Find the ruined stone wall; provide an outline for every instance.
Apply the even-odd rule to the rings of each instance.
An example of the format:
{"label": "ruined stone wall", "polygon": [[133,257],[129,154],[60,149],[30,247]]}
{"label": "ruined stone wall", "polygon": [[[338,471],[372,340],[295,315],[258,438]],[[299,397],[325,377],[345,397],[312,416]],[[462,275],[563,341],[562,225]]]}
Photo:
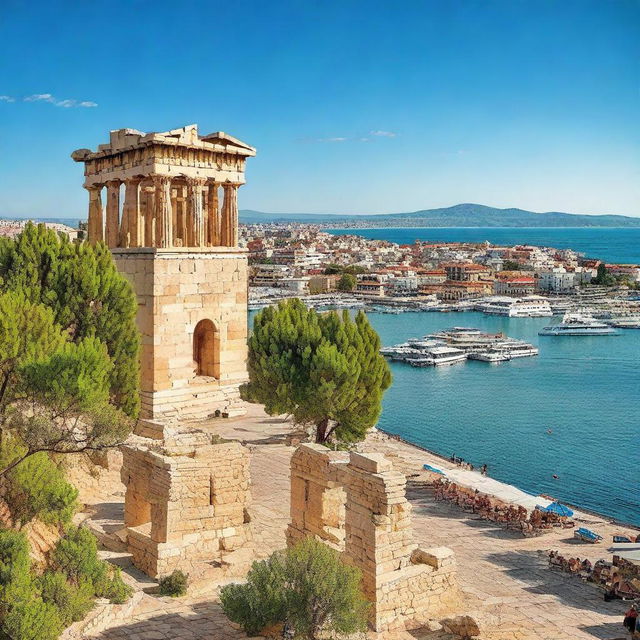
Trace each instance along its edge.
{"label": "ruined stone wall", "polygon": [[[452,551],[446,548],[421,550],[414,541],[411,523],[411,509],[405,494],[406,479],[402,474],[393,470],[391,463],[380,454],[334,453],[319,445],[306,444],[299,447],[291,458],[291,522],[287,531],[287,544],[293,544],[304,536],[312,535],[343,552],[344,560],[362,570],[362,590],[372,605],[370,612],[370,625],[376,632],[417,628],[434,616],[449,612],[458,600],[455,559]],[[338,510],[337,499],[344,500],[343,511]]]}
{"label": "ruined stone wall", "polygon": [[[239,396],[238,386],[246,380],[247,334],[247,259],[242,249],[220,248],[212,250],[138,248],[134,249],[114,249],[113,254],[118,269],[132,284],[138,300],[137,324],[142,336],[141,365],[141,386],[142,416],[146,418],[189,417],[202,418],[234,405]],[[200,320],[212,320],[217,333],[219,377],[197,376],[194,358],[194,330]]]}
{"label": "ruined stone wall", "polygon": [[142,438],[136,438],[123,447],[122,481],[125,485],[125,524],[127,528],[127,543],[136,567],[153,577],[163,576],[178,568],[187,573],[193,573],[196,565],[203,562],[223,564],[229,560],[228,556],[237,550],[251,548],[251,533],[249,527],[248,509],[250,498],[249,451],[237,442],[212,445],[202,442],[193,447],[164,447]]}

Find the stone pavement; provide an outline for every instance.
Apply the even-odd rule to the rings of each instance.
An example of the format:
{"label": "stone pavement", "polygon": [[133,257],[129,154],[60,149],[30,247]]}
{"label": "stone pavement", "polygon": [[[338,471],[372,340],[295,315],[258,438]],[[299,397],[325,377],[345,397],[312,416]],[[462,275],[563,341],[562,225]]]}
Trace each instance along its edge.
{"label": "stone pavement", "polygon": [[[571,531],[556,530],[539,538],[524,538],[519,534],[502,530],[497,525],[479,519],[448,503],[435,501],[431,492],[420,480],[422,463],[444,466],[442,459],[379,434],[369,438],[362,449],[384,452],[393,462],[395,468],[408,475],[408,495],[413,506],[413,523],[417,542],[422,546],[448,546],[456,552],[458,566],[458,579],[466,598],[464,613],[474,613],[491,622],[491,628],[481,637],[487,640],[616,640],[626,637],[621,625],[625,602],[604,602],[601,591],[575,577],[549,570],[545,552],[552,547],[566,554],[594,559],[606,556],[606,546],[574,543]],[[265,557],[285,544],[285,529],[289,519],[289,460],[294,449],[285,443],[290,426],[282,419],[266,417],[257,407],[250,407],[249,415],[242,418],[210,421],[204,426],[213,433],[243,441],[252,449],[251,471],[253,486],[252,522],[258,557]],[[229,624],[216,601],[216,594],[212,593],[194,598],[169,599],[147,595],[130,617],[97,636],[102,640],[222,640],[246,637]],[[612,532],[621,529],[593,515],[587,526],[594,526],[608,541]],[[412,632],[411,637],[425,640],[445,637],[437,634]],[[117,495],[118,487],[112,496],[104,499],[112,504],[123,499]]]}

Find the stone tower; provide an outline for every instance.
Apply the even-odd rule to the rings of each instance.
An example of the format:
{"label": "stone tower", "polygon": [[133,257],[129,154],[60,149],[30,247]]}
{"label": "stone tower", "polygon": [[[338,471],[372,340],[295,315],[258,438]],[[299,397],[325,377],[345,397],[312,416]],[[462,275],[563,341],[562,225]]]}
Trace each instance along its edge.
{"label": "stone tower", "polygon": [[[105,242],[112,251],[117,267],[131,281],[138,299],[137,321],[142,337],[141,364],[141,416],[149,420],[205,417],[219,410],[232,413],[240,384],[246,380],[247,330],[247,253],[238,247],[238,221],[237,190],[244,182],[245,159],[255,155],[255,149],[221,131],[200,137],[195,124],[171,131],[147,134],[131,129],[111,130],[109,143],[100,145],[95,152],[84,148],[73,152],[72,159],[85,165],[85,188],[89,191],[88,242]],[[103,211],[103,191],[106,191],[106,207]]]}

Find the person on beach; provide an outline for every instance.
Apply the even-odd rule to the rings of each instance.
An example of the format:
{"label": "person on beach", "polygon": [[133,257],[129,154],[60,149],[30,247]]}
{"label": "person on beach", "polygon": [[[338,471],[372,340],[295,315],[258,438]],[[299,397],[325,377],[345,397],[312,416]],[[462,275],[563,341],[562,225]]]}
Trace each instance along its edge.
{"label": "person on beach", "polygon": [[486,463],[482,465],[481,470],[481,474],[484,476],[488,475],[487,474],[488,468],[487,470],[487,465]]}
{"label": "person on beach", "polygon": [[623,622],[623,626],[628,630],[632,637],[635,635],[638,620],[638,616],[637,605],[633,604],[629,610],[625,614]]}

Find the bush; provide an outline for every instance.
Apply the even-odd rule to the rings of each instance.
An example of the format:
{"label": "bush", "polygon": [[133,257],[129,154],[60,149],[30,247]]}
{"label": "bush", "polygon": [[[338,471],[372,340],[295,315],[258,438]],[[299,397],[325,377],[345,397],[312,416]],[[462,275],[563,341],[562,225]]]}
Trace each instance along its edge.
{"label": "bush", "polygon": [[64,628],[57,610],[53,604],[46,603],[38,597],[30,601],[14,606],[4,618],[2,622],[2,630],[13,640],[56,640]]}
{"label": "bush", "polygon": [[[7,484],[5,497],[15,521],[23,525],[36,517],[48,524],[59,524],[64,525],[69,523],[77,507],[78,492],[65,478],[64,474],[45,452],[39,452],[24,460],[6,474]],[[2,449],[1,458],[8,463],[23,454],[23,447],[14,440],[8,438]]]}
{"label": "bush", "polygon": [[79,585],[83,581],[88,581],[91,585],[95,596],[107,598],[113,603],[120,604],[126,601],[132,593],[132,589],[123,582],[119,568],[110,565],[99,558],[97,552],[97,542],[95,537],[89,530],[79,527],[71,527],[68,531],[66,536],[60,539],[52,555],[52,567],[62,572],[73,584]]}
{"label": "bush", "polygon": [[246,584],[230,584],[221,589],[221,602],[226,615],[234,622],[238,623],[248,634],[255,635],[267,626],[282,622],[294,631],[297,638],[316,639],[321,632],[347,634],[365,630],[368,606],[360,589],[361,574],[358,569],[344,564],[338,552],[312,538],[306,538],[293,547],[275,553],[267,560],[254,563],[248,575]]}
{"label": "bush", "polygon": [[171,574],[160,579],[159,584],[159,591],[162,596],[180,597],[186,594],[188,583],[188,576],[179,570],[174,570]]}
{"label": "bush", "polygon": [[86,579],[80,580],[78,587],[70,583],[64,573],[57,571],[46,571],[38,580],[42,598],[45,603],[53,604],[57,609],[62,623],[65,627],[75,622],[83,619],[94,606],[94,592],[92,583]]}

